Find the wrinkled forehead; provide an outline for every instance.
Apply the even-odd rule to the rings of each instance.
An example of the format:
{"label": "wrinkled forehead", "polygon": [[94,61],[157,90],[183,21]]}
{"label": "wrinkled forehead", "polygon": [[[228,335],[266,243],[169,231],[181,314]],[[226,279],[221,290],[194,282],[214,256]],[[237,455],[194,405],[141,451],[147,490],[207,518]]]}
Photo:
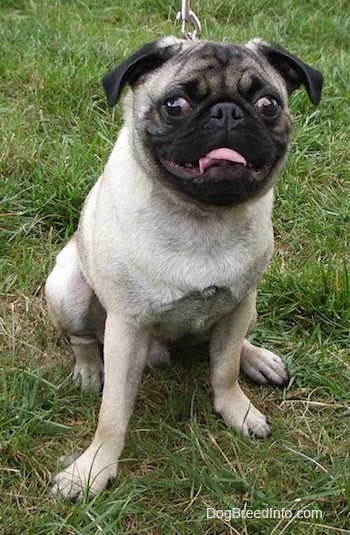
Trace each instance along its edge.
{"label": "wrinkled forehead", "polygon": [[251,56],[250,51],[239,45],[232,43],[199,42],[189,42],[189,44],[186,42],[178,54],[177,59],[184,67],[187,61],[191,58],[197,59],[206,64],[207,68],[215,68],[224,69],[235,63],[239,64],[243,61],[245,57]]}
{"label": "wrinkled forehead", "polygon": [[[149,88],[153,96],[160,95],[182,88],[195,97],[205,98],[210,91],[215,91],[216,93],[229,94],[236,90],[246,94],[251,90],[257,90],[261,86],[270,84],[273,71],[267,62],[257,56],[246,47],[230,43],[199,42],[194,44],[185,42],[179,51],[151,76]],[[280,84],[278,80],[273,80],[274,87],[278,89]]]}

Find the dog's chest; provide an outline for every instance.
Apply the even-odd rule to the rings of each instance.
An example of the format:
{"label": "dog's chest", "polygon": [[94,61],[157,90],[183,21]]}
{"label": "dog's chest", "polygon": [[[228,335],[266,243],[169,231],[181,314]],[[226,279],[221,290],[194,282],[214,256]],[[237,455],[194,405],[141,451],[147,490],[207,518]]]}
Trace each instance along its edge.
{"label": "dog's chest", "polygon": [[153,318],[150,326],[153,335],[157,337],[177,337],[184,334],[195,334],[204,332],[222,316],[230,312],[237,303],[229,289],[212,286],[203,291],[193,292],[179,299],[165,305],[157,312]]}

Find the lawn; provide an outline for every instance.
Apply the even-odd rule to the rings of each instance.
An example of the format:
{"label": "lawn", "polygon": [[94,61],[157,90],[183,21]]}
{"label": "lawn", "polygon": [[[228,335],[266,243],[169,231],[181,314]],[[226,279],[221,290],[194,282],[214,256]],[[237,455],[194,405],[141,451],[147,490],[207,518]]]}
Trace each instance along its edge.
{"label": "lawn", "polygon": [[[99,407],[99,395],[81,395],[71,382],[72,358],[68,344],[57,335],[47,313],[42,287],[56,254],[74,231],[85,195],[100,174],[120,126],[120,107],[112,111],[107,106],[100,81],[104,73],[147,41],[180,31],[174,20],[181,2],[126,0],[111,2],[107,0],[0,0],[0,157],[1,293],[0,534],[151,534],[321,535],[350,533],[350,457],[349,434],[350,399],[349,328],[350,173],[349,164],[350,84],[350,19],[347,1],[231,0],[193,2],[191,6],[202,22],[204,38],[243,42],[255,36],[277,42],[323,72],[326,81],[321,105],[313,107],[302,90],[293,94],[294,138],[289,161],[277,184],[274,217],[276,251],[270,267],[259,286],[258,305],[260,317],[253,339],[281,355],[288,363],[292,377],[286,390],[258,387],[242,379],[242,386],[273,423],[273,435],[265,441],[248,441],[236,435],[213,415],[207,352],[176,354],[168,372],[145,372],[115,483],[91,502],[72,504],[50,497],[50,478],[57,472],[59,456],[83,450],[93,438]],[[245,510],[241,517],[229,519],[231,511]],[[259,513],[271,509],[270,518],[259,518]]]}

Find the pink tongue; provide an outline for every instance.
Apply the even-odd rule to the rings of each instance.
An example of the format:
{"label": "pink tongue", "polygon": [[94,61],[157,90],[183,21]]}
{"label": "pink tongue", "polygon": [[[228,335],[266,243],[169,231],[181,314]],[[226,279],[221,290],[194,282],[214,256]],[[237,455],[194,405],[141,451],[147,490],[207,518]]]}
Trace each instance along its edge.
{"label": "pink tongue", "polygon": [[247,166],[247,162],[245,158],[240,154],[232,149],[226,148],[221,148],[213,150],[199,160],[199,168],[201,173],[203,173],[209,168],[213,166],[222,164],[223,161],[227,161],[239,164],[241,164],[245,167]]}

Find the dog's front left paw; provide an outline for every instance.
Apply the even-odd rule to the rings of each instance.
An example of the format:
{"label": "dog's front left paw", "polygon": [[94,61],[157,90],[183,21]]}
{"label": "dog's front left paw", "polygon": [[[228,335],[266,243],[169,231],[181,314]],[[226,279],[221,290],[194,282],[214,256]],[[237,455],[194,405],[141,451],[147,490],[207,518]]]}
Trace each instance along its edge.
{"label": "dog's front left paw", "polygon": [[214,407],[216,412],[225,420],[225,422],[237,432],[245,437],[251,437],[260,439],[264,439],[271,435],[271,431],[266,418],[253,404],[240,388],[238,383],[235,388],[223,395],[215,399]]}
{"label": "dog's front left paw", "polygon": [[286,366],[280,358],[269,350],[255,346],[246,340],[245,340],[242,348],[241,357],[241,371],[253,381],[259,384],[268,384],[272,386],[277,386],[282,387],[288,384],[289,378],[289,374]]}
{"label": "dog's front left paw", "polygon": [[108,463],[107,457],[101,456],[98,451],[93,452],[88,450],[84,453],[75,461],[54,477],[54,484],[51,490],[52,494],[56,496],[61,496],[69,500],[76,502],[81,501],[84,496],[91,498],[106,488],[108,482],[116,477],[117,473],[117,463],[114,461]]}

